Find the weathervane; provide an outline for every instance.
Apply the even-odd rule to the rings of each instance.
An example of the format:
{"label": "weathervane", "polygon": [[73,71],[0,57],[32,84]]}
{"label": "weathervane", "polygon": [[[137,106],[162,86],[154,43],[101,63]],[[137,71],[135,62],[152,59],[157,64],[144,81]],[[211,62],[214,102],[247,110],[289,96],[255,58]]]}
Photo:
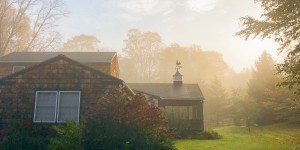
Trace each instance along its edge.
{"label": "weathervane", "polygon": [[178,71],[181,67],[182,68],[181,64],[182,63],[177,60],[176,63],[176,67],[174,68]]}

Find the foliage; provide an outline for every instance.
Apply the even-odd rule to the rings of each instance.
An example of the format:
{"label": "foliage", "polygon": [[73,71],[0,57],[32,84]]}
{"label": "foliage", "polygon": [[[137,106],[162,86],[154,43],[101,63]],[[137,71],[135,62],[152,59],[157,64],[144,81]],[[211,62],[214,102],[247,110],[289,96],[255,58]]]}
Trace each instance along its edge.
{"label": "foliage", "polygon": [[0,45],[0,56],[4,55],[10,52],[18,50],[25,51],[30,51],[53,50],[59,40],[59,33],[54,30],[57,20],[66,14],[62,1],[58,0],[46,0],[48,1],[40,0],[1,0],[0,5]]}
{"label": "foliage", "polygon": [[79,52],[96,52],[100,51],[100,40],[97,39],[97,37],[90,35],[81,34],[81,35],[74,36],[72,39],[67,41],[60,50],[61,51],[69,51],[74,52],[72,51]]}
{"label": "foliage", "polygon": [[146,98],[140,94],[132,95],[126,93],[126,91],[117,89],[106,94],[92,106],[95,108],[90,108],[91,111],[87,112],[88,116],[85,127],[83,131],[83,140],[82,144],[85,149],[159,149],[173,149],[172,141],[167,132],[164,128],[165,122],[163,115],[161,113],[160,109],[153,104],[147,102]]}
{"label": "foliage", "polygon": [[54,126],[54,130],[55,130],[57,134],[56,137],[52,138],[51,137],[50,143],[47,147],[48,150],[70,150],[81,149],[81,134],[83,126],[78,123],[74,121],[70,121],[66,123],[56,126]]}
{"label": "foliage", "polygon": [[220,139],[223,137],[215,131],[211,129],[206,129],[203,131],[199,132],[199,130],[185,129],[181,129],[183,130],[170,130],[171,133],[172,131],[172,136],[176,138],[177,139],[191,139],[208,140]]}
{"label": "foliage", "polygon": [[193,136],[192,139],[208,140],[214,140],[223,138],[219,133],[211,129],[207,129],[203,131],[198,134]]}
{"label": "foliage", "polygon": [[93,150],[94,149],[149,149],[173,149],[173,142],[165,133],[158,130],[154,131],[141,128],[135,125],[116,121],[116,120],[105,119],[101,119],[87,124],[84,130],[83,135],[83,139],[82,144],[85,149]]}
{"label": "foliage", "polygon": [[296,89],[295,93],[300,95],[300,80],[299,76],[300,64],[300,45],[299,40],[300,30],[299,26],[300,22],[298,18],[300,17],[300,0],[256,0],[256,2],[259,2],[264,10],[260,20],[250,17],[244,17],[241,19],[243,23],[244,28],[236,34],[243,37],[247,39],[251,36],[255,37],[268,38],[272,38],[276,42],[282,45],[279,50],[282,51],[287,50],[287,55],[283,64],[278,64],[278,71],[284,75],[285,79],[280,85],[286,86],[292,89]]}
{"label": "foliage", "polygon": [[[123,64],[125,66],[130,66],[123,75],[125,76],[125,78],[133,79],[136,81],[150,81],[154,79],[157,75],[158,59],[156,58],[158,53],[161,49],[162,45],[162,41],[160,36],[158,33],[154,32],[144,32],[144,33],[137,29],[132,29],[128,31],[126,40],[124,40],[125,47],[123,49],[125,56],[121,65]],[[125,69],[122,70],[125,71]]]}
{"label": "foliage", "polygon": [[230,72],[230,69],[224,61],[221,54],[217,52],[211,51],[204,51],[200,46],[196,45],[188,47],[184,47],[179,45],[175,43],[167,47],[165,47],[157,57],[160,61],[159,70],[160,80],[165,82],[170,80],[175,71],[174,65],[177,60],[182,63],[182,69],[179,71],[185,76],[185,82],[194,82],[196,81],[200,83],[201,80],[204,81],[208,80],[209,81],[213,80],[215,75],[216,76],[222,77],[226,71]]}
{"label": "foliage", "polygon": [[[276,86],[281,79],[280,75],[275,75],[276,71],[274,65],[275,64],[272,58],[269,53],[263,52],[258,61],[256,61],[255,67],[253,70],[252,77],[249,82],[248,87],[248,95],[252,98],[256,105],[257,109],[257,114],[255,118],[256,123],[261,124],[266,124],[273,123],[280,120],[278,115],[285,112],[283,111],[289,111],[286,109],[277,112],[277,108],[282,107],[290,107],[284,103],[288,103],[289,95],[288,91],[281,87]],[[287,117],[289,116],[284,116]]]}
{"label": "foliage", "polygon": [[234,125],[246,125],[250,132],[250,127],[252,123],[252,122],[257,114],[257,107],[255,102],[244,92],[240,89],[233,89],[231,93],[231,95],[230,99],[232,104],[230,105],[229,110],[230,116],[233,121]]}
{"label": "foliage", "polygon": [[207,124],[211,125],[212,126],[218,126],[222,124],[228,116],[227,109],[229,105],[229,103],[225,89],[222,85],[221,80],[220,82],[219,78],[215,77],[215,78],[208,87],[208,91],[206,97],[206,106],[208,110],[205,112],[207,113],[206,118]]}
{"label": "foliage", "polygon": [[5,130],[7,136],[4,139],[2,145],[1,145],[3,150],[14,150],[35,149],[46,149],[46,146],[50,143],[49,139],[55,135],[55,131],[51,129],[51,125],[43,124],[33,124],[29,125],[23,121],[18,121],[14,120],[8,124],[8,126]]}

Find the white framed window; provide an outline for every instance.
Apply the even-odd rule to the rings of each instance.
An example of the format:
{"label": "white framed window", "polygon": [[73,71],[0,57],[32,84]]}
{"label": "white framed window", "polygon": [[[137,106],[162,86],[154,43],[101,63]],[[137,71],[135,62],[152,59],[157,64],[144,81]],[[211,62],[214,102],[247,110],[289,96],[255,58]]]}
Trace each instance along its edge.
{"label": "white framed window", "polygon": [[13,73],[14,73],[21,70],[25,69],[25,66],[13,66],[12,74]]}
{"label": "white framed window", "polygon": [[80,101],[80,92],[68,91],[60,91],[59,94],[58,111],[57,118],[57,122],[64,122],[68,120],[74,120],[79,121],[79,117]]}
{"label": "white framed window", "polygon": [[80,91],[37,91],[35,100],[34,117],[33,121],[35,122],[39,122],[52,123],[58,122],[60,123],[65,122],[68,120],[72,120],[79,121],[80,103]]}

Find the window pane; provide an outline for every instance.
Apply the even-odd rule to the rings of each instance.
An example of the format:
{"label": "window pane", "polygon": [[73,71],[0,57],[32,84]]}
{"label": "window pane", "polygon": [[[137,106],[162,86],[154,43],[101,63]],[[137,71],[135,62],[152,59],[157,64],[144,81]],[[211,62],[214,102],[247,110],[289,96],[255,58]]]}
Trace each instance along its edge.
{"label": "window pane", "polygon": [[80,92],[60,92],[59,106],[58,115],[58,122],[64,122],[68,120],[72,120],[79,121],[79,114],[80,96]]}
{"label": "window pane", "polygon": [[25,66],[13,66],[13,70],[12,73],[14,73],[22,70],[25,69]]}
{"label": "window pane", "polygon": [[57,92],[37,92],[36,103],[35,116],[34,121],[39,122],[53,122],[55,121],[56,111],[56,100]]}

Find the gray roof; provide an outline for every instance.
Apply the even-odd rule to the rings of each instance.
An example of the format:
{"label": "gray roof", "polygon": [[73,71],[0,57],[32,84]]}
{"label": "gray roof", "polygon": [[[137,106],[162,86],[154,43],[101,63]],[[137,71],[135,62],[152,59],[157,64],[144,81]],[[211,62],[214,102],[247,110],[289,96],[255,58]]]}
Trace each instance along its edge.
{"label": "gray roof", "polygon": [[0,62],[29,62],[27,63],[34,62],[42,62],[51,58],[55,57],[59,55],[63,55],[69,58],[79,62],[82,63],[111,63],[111,60],[116,56],[116,52],[13,52],[0,58]]}
{"label": "gray roof", "polygon": [[153,95],[158,96],[162,99],[168,99],[173,100],[171,99],[178,100],[204,100],[203,94],[202,93],[198,85],[199,84],[183,84],[180,86],[175,86],[171,83],[127,83],[128,86],[134,90],[146,93]]}

